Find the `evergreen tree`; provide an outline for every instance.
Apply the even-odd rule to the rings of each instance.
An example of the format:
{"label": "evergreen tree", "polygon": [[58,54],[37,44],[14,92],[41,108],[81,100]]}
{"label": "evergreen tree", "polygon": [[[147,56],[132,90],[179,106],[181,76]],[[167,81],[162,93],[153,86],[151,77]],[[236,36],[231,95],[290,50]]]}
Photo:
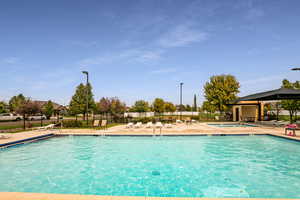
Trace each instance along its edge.
{"label": "evergreen tree", "polygon": [[196,94],[194,94],[194,98],[193,107],[193,111],[197,111],[197,99]]}

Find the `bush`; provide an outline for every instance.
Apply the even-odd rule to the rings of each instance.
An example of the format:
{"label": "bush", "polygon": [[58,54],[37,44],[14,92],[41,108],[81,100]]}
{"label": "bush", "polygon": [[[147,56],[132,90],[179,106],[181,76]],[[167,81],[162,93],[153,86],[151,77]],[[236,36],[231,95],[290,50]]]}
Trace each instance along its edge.
{"label": "bush", "polygon": [[76,120],[78,121],[74,120],[66,120],[68,121],[63,121],[63,127],[68,128],[78,128],[83,127],[83,125],[82,121]]}

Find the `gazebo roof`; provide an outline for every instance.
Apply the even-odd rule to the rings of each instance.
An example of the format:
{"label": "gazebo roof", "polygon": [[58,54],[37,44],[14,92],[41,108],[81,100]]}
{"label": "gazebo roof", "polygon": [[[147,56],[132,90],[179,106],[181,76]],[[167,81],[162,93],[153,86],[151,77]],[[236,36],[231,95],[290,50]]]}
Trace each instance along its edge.
{"label": "gazebo roof", "polygon": [[279,88],[279,89],[263,92],[250,95],[242,97],[237,100],[237,102],[242,101],[261,101],[280,100],[300,100],[300,90],[283,88]]}

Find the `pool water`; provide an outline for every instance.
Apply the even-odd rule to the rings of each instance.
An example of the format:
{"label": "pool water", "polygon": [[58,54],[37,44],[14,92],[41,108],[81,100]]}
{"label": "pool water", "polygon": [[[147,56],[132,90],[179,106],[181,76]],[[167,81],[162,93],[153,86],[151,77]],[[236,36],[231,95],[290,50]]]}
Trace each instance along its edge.
{"label": "pool water", "polygon": [[223,127],[221,128],[226,127],[258,127],[256,125],[248,124],[234,124],[230,123],[228,124],[209,124],[207,125],[218,127]]}
{"label": "pool water", "polygon": [[300,198],[300,143],[271,136],[217,136],[127,137],[65,136],[67,137],[57,137],[34,143],[4,149],[0,150],[0,191],[19,192],[52,193],[91,194],[100,195],[133,196],[186,197],[217,197]]}

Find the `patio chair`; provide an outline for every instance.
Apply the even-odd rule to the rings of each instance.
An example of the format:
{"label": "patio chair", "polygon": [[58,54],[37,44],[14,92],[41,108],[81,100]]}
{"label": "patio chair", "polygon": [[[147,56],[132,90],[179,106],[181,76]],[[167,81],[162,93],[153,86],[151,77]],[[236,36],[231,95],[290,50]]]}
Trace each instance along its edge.
{"label": "patio chair", "polygon": [[49,125],[41,127],[38,127],[37,130],[44,130],[53,129],[55,126],[55,124],[49,124]]}
{"label": "patio chair", "polygon": [[161,122],[156,122],[155,127],[158,128],[162,128],[163,126]]}
{"label": "patio chair", "polygon": [[107,120],[102,120],[101,123],[101,127],[104,127],[104,129],[107,129]]}
{"label": "patio chair", "polygon": [[168,128],[172,128],[172,124],[168,123],[164,125],[166,126],[164,127]]}
{"label": "patio chair", "polygon": [[129,122],[126,126],[126,128],[132,128],[134,124],[131,122]]}
{"label": "patio chair", "polygon": [[93,127],[99,127],[100,120],[94,120],[93,125]]}
{"label": "patio chair", "polygon": [[[295,124],[289,124],[284,127],[285,133],[283,134],[291,136],[296,136],[296,131],[298,128],[299,127]],[[288,135],[287,132],[289,131],[290,131]]]}
{"label": "patio chair", "polygon": [[146,125],[146,128],[150,128],[154,125],[153,124],[152,122],[148,122]]}
{"label": "patio chair", "polygon": [[134,126],[134,128],[141,128],[142,126],[142,122],[137,122]]}
{"label": "patio chair", "polygon": [[6,134],[0,134],[0,139],[10,139],[8,138],[12,137]]}

